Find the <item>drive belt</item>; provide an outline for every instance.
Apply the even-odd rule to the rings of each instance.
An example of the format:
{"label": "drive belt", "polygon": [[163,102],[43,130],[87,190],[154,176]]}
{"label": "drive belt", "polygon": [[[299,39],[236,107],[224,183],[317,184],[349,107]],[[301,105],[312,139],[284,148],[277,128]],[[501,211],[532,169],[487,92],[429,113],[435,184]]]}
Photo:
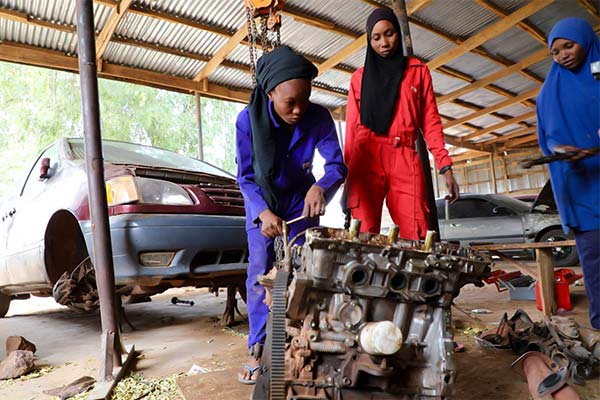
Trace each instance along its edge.
{"label": "drive belt", "polygon": [[287,396],[287,392],[285,378],[285,355],[286,333],[286,311],[287,307],[286,300],[286,294],[288,282],[288,272],[282,269],[278,269],[273,286],[272,297],[271,324],[270,323],[271,335],[271,367],[270,374],[271,378],[270,387],[270,400],[286,400]]}

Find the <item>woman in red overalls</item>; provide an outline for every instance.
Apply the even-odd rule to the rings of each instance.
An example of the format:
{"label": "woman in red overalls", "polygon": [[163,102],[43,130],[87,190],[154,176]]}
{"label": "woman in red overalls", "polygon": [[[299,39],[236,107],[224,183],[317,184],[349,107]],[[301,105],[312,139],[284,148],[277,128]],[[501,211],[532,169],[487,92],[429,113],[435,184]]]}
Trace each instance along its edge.
{"label": "woman in red overalls", "polygon": [[437,108],[430,73],[426,65],[414,58],[404,56],[401,45],[399,24],[393,11],[388,8],[380,8],[373,11],[367,21],[368,42],[365,66],[353,73],[349,90],[346,121],[346,140],[344,150],[345,161],[349,169],[346,185],[347,195],[347,206],[351,211],[353,218],[362,220],[361,231],[379,233],[380,229],[383,202],[385,198],[394,223],[399,226],[399,237],[411,239],[423,239],[427,230],[427,217],[429,210],[426,200],[423,171],[415,147],[415,141],[420,129],[440,173],[444,175],[449,194],[446,198],[454,202],[459,196],[459,189],[452,173],[452,161],[445,146],[441,121]]}

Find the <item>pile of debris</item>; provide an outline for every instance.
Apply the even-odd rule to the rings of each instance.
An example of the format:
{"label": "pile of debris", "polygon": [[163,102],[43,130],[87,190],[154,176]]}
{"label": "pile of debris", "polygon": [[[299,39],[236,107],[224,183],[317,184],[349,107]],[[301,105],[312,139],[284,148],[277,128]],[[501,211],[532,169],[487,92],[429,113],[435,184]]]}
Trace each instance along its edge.
{"label": "pile of debris", "polygon": [[482,332],[477,338],[478,342],[486,347],[511,349],[519,357],[513,364],[513,368],[528,381],[531,394],[535,398],[554,398],[575,399],[579,398],[573,389],[568,387],[567,381],[583,385],[586,379],[591,378],[595,368],[600,364],[600,333],[589,328],[580,327],[575,321],[569,318],[558,316],[547,317],[542,322],[533,322],[526,312],[519,309],[510,319],[505,313],[497,328]]}

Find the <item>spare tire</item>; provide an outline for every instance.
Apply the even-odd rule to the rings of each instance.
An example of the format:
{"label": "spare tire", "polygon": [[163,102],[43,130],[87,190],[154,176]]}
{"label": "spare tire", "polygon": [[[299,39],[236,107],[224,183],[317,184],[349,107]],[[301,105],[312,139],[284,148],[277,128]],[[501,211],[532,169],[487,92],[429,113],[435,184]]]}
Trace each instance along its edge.
{"label": "spare tire", "polygon": [[[579,261],[577,251],[575,246],[569,246],[565,247],[552,248],[552,259],[554,267],[565,267],[577,265]],[[574,236],[571,234],[565,234],[563,230],[558,228],[547,231],[539,237],[538,242],[548,242],[569,240],[573,240]]]}

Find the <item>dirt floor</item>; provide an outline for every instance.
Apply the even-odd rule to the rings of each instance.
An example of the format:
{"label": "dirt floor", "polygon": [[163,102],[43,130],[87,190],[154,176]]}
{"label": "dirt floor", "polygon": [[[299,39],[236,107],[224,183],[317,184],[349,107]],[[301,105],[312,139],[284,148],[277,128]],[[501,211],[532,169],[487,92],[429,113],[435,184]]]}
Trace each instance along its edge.
{"label": "dirt floor", "polygon": [[[219,326],[217,322],[224,308],[225,292],[216,297],[203,289],[173,289],[161,295],[153,296],[152,302],[128,305],[125,313],[137,330],[124,326],[123,342],[133,345],[143,353],[135,366],[137,372],[148,378],[155,378],[176,375],[182,398],[186,400],[215,399],[245,399],[250,397],[251,388],[237,383],[237,372],[245,360],[247,323],[241,323],[232,330]],[[98,314],[88,315],[75,314],[49,299],[33,298],[29,300],[12,302],[8,317],[0,320],[0,345],[11,335],[22,335],[37,345],[37,366],[48,365],[54,367],[50,372],[40,377],[26,381],[0,382],[0,399],[13,400],[50,399],[42,391],[63,385],[85,375],[98,377],[100,345],[100,324]],[[455,338],[466,346],[466,351],[454,355],[458,371],[453,400],[529,399],[528,387],[509,367],[515,356],[508,350],[490,350],[479,347],[471,336],[463,335],[464,328],[478,323],[454,309]],[[535,309],[535,303],[531,301],[510,301],[508,292],[498,293],[493,285],[480,289],[470,286],[464,288],[455,303],[462,309],[486,308],[493,313],[476,316],[491,326],[498,323],[504,312],[512,313],[519,308],[525,309],[534,320],[541,319],[541,313]],[[587,304],[582,286],[571,286],[574,310],[563,314],[574,317],[581,324],[587,324]],[[587,400],[600,399],[600,380],[595,379],[582,386],[574,386],[582,398]],[[173,296],[195,301],[194,307],[172,305],[170,300]],[[196,375],[185,375],[194,364],[206,371]],[[245,310],[242,303],[240,307],[245,316]]]}

